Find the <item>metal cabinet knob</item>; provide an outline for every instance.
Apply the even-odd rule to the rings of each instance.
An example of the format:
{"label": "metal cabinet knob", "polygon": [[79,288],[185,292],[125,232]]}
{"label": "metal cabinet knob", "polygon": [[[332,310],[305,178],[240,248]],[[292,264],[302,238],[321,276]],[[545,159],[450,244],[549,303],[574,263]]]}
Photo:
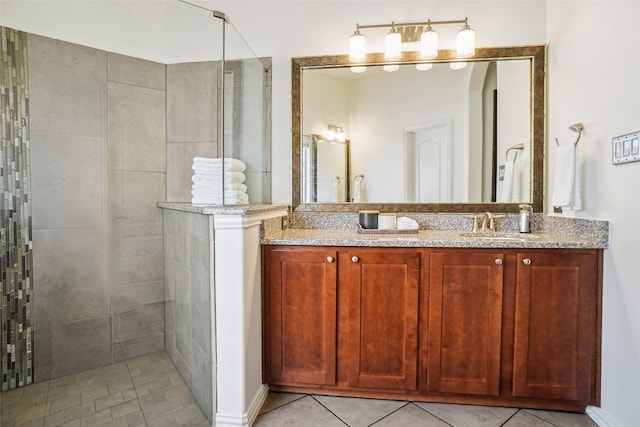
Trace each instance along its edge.
{"label": "metal cabinet knob", "polygon": [[526,265],[530,265],[532,261],[530,260],[532,259],[526,258],[524,259],[523,260],[523,264]]}
{"label": "metal cabinet knob", "polygon": [[352,262],[357,263],[359,260],[360,259],[356,256],[353,256],[352,258]]}
{"label": "metal cabinet knob", "polygon": [[332,263],[334,262],[334,258],[332,256],[328,256],[326,259],[328,263]]}
{"label": "metal cabinet knob", "polygon": [[494,261],[496,265],[501,265],[503,264],[503,260],[499,258],[496,258],[498,259],[494,259],[496,260]]}

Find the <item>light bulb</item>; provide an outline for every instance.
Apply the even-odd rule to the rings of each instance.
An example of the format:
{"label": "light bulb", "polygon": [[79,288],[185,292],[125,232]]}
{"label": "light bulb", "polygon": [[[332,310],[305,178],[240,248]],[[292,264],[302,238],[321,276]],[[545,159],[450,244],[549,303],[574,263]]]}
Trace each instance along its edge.
{"label": "light bulb", "polygon": [[350,67],[351,72],[356,73],[362,73],[366,71],[367,67],[365,66],[354,66]]}
{"label": "light bulb", "polygon": [[366,40],[364,36],[360,33],[358,29],[350,38],[349,45],[349,58],[351,62],[363,62],[366,57]]}
{"label": "light bulb", "polygon": [[463,69],[467,66],[467,62],[451,62],[450,65],[450,69],[454,70],[458,70]]}
{"label": "light bulb", "polygon": [[433,68],[433,64],[429,63],[419,63],[417,64],[416,65],[416,69],[420,71],[424,71],[429,70]]}
{"label": "light bulb", "polygon": [[402,47],[401,34],[392,29],[385,37],[385,60],[396,60],[401,58],[401,51]]}
{"label": "light bulb", "polygon": [[420,46],[420,59],[432,59],[438,56],[438,35],[429,25],[429,28],[421,34],[419,48]]}
{"label": "light bulb", "polygon": [[394,64],[390,65],[385,65],[383,66],[383,70],[387,72],[394,72],[398,70],[400,65]]}
{"label": "light bulb", "polygon": [[465,58],[472,57],[475,53],[475,34],[473,30],[467,25],[465,25],[462,30],[458,33],[457,38],[457,58]]}

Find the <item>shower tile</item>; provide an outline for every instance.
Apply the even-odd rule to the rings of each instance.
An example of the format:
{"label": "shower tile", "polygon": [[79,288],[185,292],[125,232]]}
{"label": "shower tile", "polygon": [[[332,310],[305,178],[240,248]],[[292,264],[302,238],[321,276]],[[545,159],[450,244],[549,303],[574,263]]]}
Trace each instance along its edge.
{"label": "shower tile", "polygon": [[213,62],[200,62],[196,63],[172,64],[167,66],[167,142],[212,142],[217,141],[217,76],[219,63]]}
{"label": "shower tile", "polygon": [[61,332],[65,322],[109,314],[109,302],[107,286],[103,277],[103,258],[105,254],[101,234],[94,230],[42,230],[34,232],[34,265],[39,266],[35,270],[35,289],[38,296],[35,300],[36,311],[43,314],[38,325],[40,332],[49,334],[51,338],[51,345],[55,345],[54,331]]}
{"label": "shower tile", "polygon": [[53,330],[53,359],[52,376],[56,377],[105,365],[112,362],[111,353],[110,315],[71,321],[61,321]]}
{"label": "shower tile", "polygon": [[163,258],[161,254],[158,255],[144,256],[122,257],[116,261],[117,286],[125,286],[130,284],[156,282],[161,284],[163,279]]}
{"label": "shower tile", "polygon": [[105,190],[102,150],[104,141],[100,138],[70,135],[56,135],[31,131],[32,155],[32,173],[33,223],[34,229],[100,228],[104,216],[102,200]]}
{"label": "shower tile", "polygon": [[152,336],[147,336],[137,339],[120,343],[125,359],[129,359],[135,357],[139,357],[148,354],[163,350],[164,348],[164,339],[163,335],[150,335]]}
{"label": "shower tile", "polygon": [[111,222],[115,228],[115,233],[122,236],[123,226],[137,224],[145,226],[151,226],[155,224],[162,224],[162,211],[157,207],[157,203],[165,198],[165,173],[149,172],[109,171],[110,213]]}
{"label": "shower tile", "polygon": [[164,172],[166,167],[165,96],[165,92],[157,90],[138,87],[116,83],[108,83],[108,139],[109,169],[117,170]]}
{"label": "shower tile", "polygon": [[111,82],[117,82],[129,85],[142,87],[161,90],[165,91],[166,81],[166,65],[159,63],[123,55],[112,53],[107,53],[108,69],[108,80]]}
{"label": "shower tile", "polygon": [[92,136],[99,137],[103,134],[102,124],[106,118],[106,77],[107,67],[106,52],[91,48],[44,37],[28,34],[29,81],[31,102],[30,109],[32,119],[30,123],[31,131],[44,131],[55,134]]}

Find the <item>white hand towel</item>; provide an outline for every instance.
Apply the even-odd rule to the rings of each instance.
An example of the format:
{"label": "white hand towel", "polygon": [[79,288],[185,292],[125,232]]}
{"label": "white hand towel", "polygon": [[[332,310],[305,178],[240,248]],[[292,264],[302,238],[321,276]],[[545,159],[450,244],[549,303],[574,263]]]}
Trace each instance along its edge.
{"label": "white hand towel", "polygon": [[507,203],[520,201],[520,193],[519,189],[520,185],[520,174],[519,163],[515,160],[506,160],[505,163],[504,178],[499,202]]}
{"label": "white hand towel", "polygon": [[571,210],[581,210],[581,194],[580,190],[581,184],[579,157],[578,147],[574,144],[557,146],[555,168],[554,188],[552,200],[552,205]]}
{"label": "white hand towel", "polygon": [[397,229],[414,230],[419,228],[419,224],[414,220],[410,218],[406,217],[400,217],[398,218],[397,219]]}

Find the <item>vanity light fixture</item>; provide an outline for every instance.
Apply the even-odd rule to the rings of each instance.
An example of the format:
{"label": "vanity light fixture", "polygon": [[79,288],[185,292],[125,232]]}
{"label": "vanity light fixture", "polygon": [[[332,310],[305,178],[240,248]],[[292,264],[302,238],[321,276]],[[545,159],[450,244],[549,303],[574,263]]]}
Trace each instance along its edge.
{"label": "vanity light fixture", "polygon": [[389,64],[387,65],[383,65],[383,70],[387,72],[394,72],[398,70],[399,69],[399,65],[397,64]]}
{"label": "vanity light fixture", "polygon": [[366,59],[366,41],[360,30],[365,29],[371,29],[390,28],[390,32],[385,37],[385,43],[384,58],[389,61],[394,61],[401,58],[404,44],[405,50],[415,50],[419,50],[420,59],[432,59],[438,57],[438,35],[432,26],[456,24],[463,24],[462,28],[457,35],[456,54],[457,58],[469,58],[475,54],[475,33],[468,23],[468,17],[461,20],[435,21],[428,20],[424,22],[397,23],[365,25],[356,24],[356,29],[350,39],[349,48],[349,57],[354,66],[351,70],[358,72],[354,69],[358,63],[364,63]]}
{"label": "vanity light fixture", "polygon": [[467,66],[467,62],[451,62],[449,65],[451,70],[458,70],[463,69]]}
{"label": "vanity light fixture", "polygon": [[328,142],[335,143],[344,143],[346,140],[346,136],[344,131],[342,127],[330,124],[326,133],[326,138]]}

